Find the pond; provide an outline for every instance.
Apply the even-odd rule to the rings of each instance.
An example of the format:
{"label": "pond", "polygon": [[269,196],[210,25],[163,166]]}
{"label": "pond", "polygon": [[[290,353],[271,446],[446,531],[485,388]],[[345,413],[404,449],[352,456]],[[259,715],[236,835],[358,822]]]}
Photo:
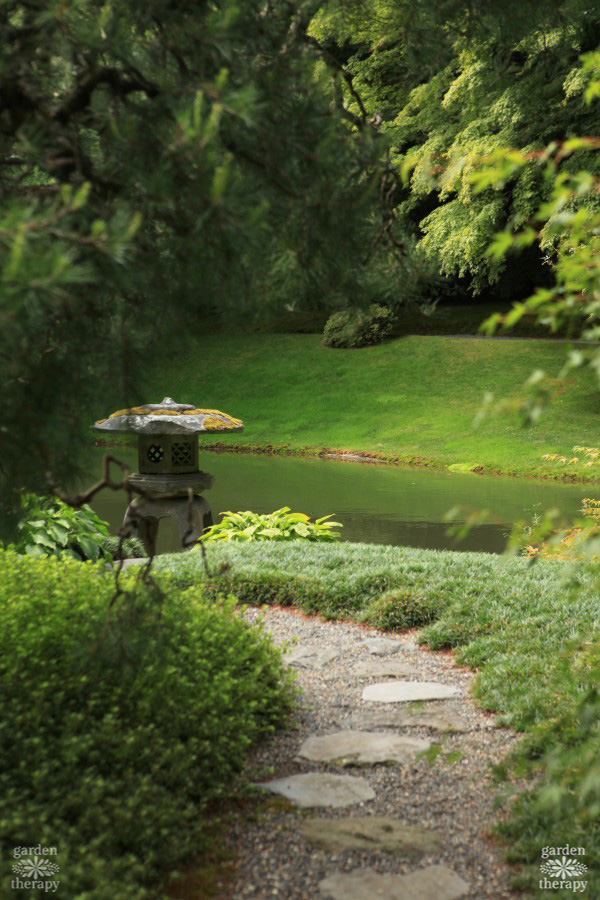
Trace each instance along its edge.
{"label": "pond", "polygon": [[[221,511],[251,510],[265,514],[285,505],[316,518],[333,512],[335,520],[343,524],[342,539],[347,541],[411,546],[425,548],[502,552],[512,523],[520,519],[530,519],[534,512],[557,507],[564,516],[577,516],[581,498],[594,492],[595,487],[519,478],[467,475],[382,464],[369,464],[328,459],[208,452],[200,453],[200,468],[215,475],[214,487],[205,493],[217,522]],[[448,536],[444,517],[448,510],[459,505],[467,511],[486,509],[490,515],[487,524],[475,526],[459,545]],[[92,505],[116,533],[121,524],[126,504],[126,495],[105,490],[98,495]],[[172,552],[180,549],[175,525],[170,519],[163,519],[159,531],[158,552]],[[90,464],[90,484],[98,478],[103,450],[97,449]],[[136,470],[137,453],[133,450],[117,450],[114,454]]]}

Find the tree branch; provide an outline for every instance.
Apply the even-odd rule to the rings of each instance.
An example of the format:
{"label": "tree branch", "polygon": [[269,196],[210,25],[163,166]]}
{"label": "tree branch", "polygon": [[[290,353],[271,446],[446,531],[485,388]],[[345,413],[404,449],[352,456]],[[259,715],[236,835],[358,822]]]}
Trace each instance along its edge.
{"label": "tree branch", "polygon": [[67,123],[71,117],[88,106],[93,92],[98,85],[104,83],[109,85],[115,94],[123,96],[133,92],[144,92],[148,97],[155,98],[160,92],[158,86],[144,78],[141,74],[136,72],[133,76],[129,77],[117,69],[109,67],[102,67],[90,73],[79,84],[75,92],[54,111],[53,117],[63,123]]}
{"label": "tree branch", "polygon": [[303,36],[306,43],[317,51],[328,65],[340,72],[348,87],[349,92],[359,107],[360,113],[360,118],[353,115],[349,110],[345,110],[359,127],[363,127],[367,120],[367,113],[362,100],[355,88],[353,82],[353,77],[349,71],[314,37],[305,31]]}

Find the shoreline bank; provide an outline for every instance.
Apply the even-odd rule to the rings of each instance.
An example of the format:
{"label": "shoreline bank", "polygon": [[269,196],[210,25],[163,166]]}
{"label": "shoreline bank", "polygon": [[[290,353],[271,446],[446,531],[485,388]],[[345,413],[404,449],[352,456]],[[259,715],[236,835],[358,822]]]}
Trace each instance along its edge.
{"label": "shoreline bank", "polygon": [[[459,464],[450,464],[434,458],[397,454],[389,454],[372,451],[349,450],[344,448],[314,447],[293,447],[283,444],[266,444],[254,445],[226,443],[217,441],[210,444],[200,444],[200,452],[235,453],[307,457],[370,464],[386,464],[409,468],[426,468],[436,471],[484,476],[523,478],[541,481],[554,481],[570,484],[600,484],[600,477],[595,478],[558,471],[554,474],[522,471],[504,471],[499,468],[483,465],[470,467]],[[94,439],[94,446],[109,449],[121,448],[136,449],[137,443],[129,441]]]}

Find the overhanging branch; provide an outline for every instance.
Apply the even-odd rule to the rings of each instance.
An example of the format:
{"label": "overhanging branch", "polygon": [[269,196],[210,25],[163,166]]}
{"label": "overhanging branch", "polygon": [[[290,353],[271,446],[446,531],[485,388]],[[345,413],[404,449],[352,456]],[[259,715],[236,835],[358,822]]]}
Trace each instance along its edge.
{"label": "overhanging branch", "polygon": [[54,118],[64,123],[68,122],[71,117],[85,108],[89,105],[93,92],[98,85],[103,84],[109,85],[115,95],[125,96],[134,92],[142,92],[152,99],[160,93],[158,86],[146,79],[138,72],[129,76],[117,69],[110,67],[102,67],[89,73],[78,85],[74,93],[57,108],[53,114]]}
{"label": "overhanging branch", "polygon": [[345,110],[349,115],[358,127],[362,127],[366,124],[368,115],[362,100],[353,83],[353,76],[315,37],[304,31],[304,39],[309,46],[315,49],[326,63],[341,74],[348,87],[349,93],[355,101],[360,111],[360,118],[352,114],[349,110]]}

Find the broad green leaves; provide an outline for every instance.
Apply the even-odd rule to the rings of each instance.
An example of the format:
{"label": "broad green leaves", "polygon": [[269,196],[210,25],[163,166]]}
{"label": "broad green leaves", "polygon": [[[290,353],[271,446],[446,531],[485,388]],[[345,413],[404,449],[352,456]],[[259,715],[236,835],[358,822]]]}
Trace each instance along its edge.
{"label": "broad green leaves", "polygon": [[211,527],[199,540],[203,542],[225,541],[304,540],[315,542],[332,541],[340,535],[332,529],[343,526],[339,523],[326,521],[331,515],[322,517],[311,522],[310,517],[302,513],[292,513],[289,507],[284,507],[270,514],[260,515],[250,511],[242,512],[225,512],[221,522]]}
{"label": "broad green leaves", "polygon": [[109,532],[107,523],[100,519],[86,503],[78,509],[69,506],[57,498],[41,497],[30,494],[23,497],[23,505],[25,515],[18,526],[19,536],[16,546],[17,550],[31,556],[69,556],[75,559],[96,561],[101,558],[108,559],[112,558],[105,545]]}

